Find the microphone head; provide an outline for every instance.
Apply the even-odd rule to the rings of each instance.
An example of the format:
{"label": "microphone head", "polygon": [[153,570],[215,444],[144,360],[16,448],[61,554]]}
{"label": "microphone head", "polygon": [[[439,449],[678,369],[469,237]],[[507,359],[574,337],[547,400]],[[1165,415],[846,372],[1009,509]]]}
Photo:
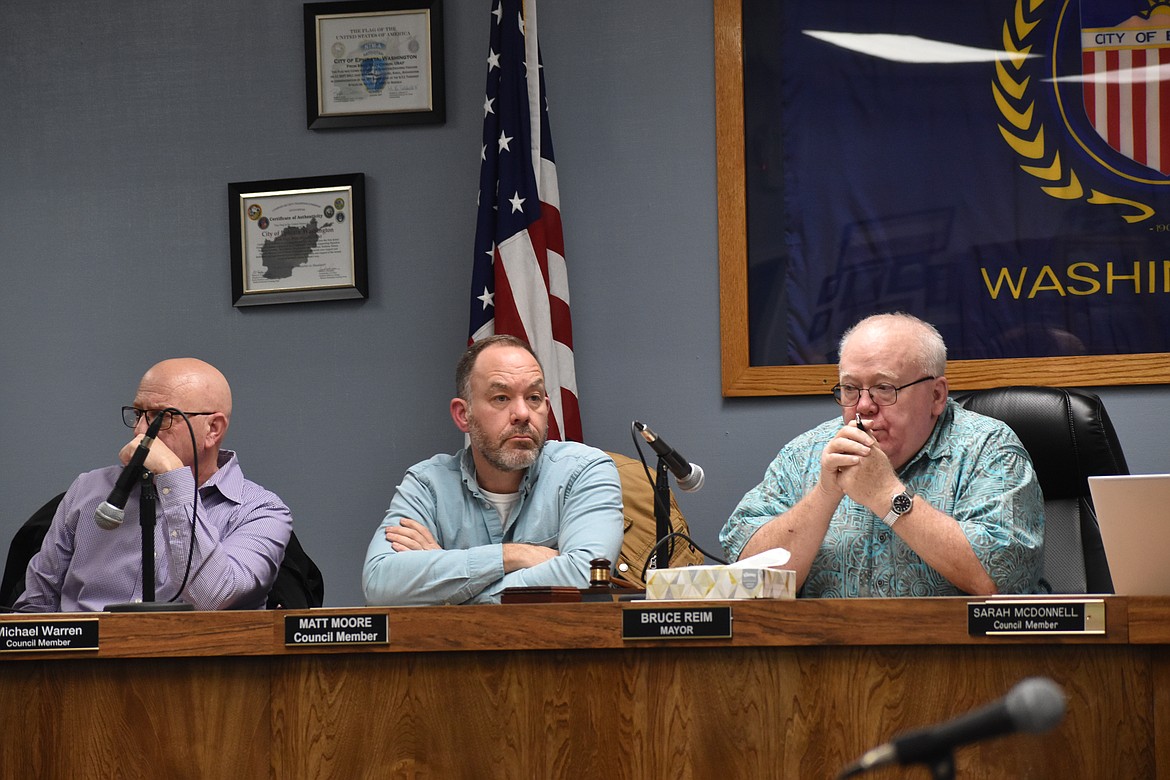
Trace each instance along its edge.
{"label": "microphone head", "polygon": [[703,485],[705,481],[705,477],[703,469],[694,463],[690,463],[690,472],[684,479],[676,479],[679,489],[685,492],[694,492],[699,490]]}
{"label": "microphone head", "polygon": [[1066,711],[1066,698],[1061,687],[1049,678],[1039,677],[1025,678],[1011,690],[1004,699],[1005,706],[1016,728],[1021,732],[1040,733],[1052,729],[1062,721]]}
{"label": "microphone head", "polygon": [[120,509],[107,501],[103,501],[97,508],[95,512],[95,522],[98,527],[104,530],[112,530],[122,525],[124,518],[124,509]]}

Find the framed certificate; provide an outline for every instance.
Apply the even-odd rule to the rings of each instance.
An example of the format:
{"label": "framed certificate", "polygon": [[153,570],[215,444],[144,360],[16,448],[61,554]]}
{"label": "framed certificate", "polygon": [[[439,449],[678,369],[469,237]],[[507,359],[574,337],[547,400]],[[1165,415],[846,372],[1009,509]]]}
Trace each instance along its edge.
{"label": "framed certificate", "polygon": [[445,105],[442,0],[354,0],[343,2],[310,3],[304,5],[307,119],[310,130],[359,126],[441,123],[445,122]]}
{"label": "framed certificate", "polygon": [[368,297],[364,187],[364,174],[355,174],[233,183],[229,184],[229,217],[233,306],[241,306]]}

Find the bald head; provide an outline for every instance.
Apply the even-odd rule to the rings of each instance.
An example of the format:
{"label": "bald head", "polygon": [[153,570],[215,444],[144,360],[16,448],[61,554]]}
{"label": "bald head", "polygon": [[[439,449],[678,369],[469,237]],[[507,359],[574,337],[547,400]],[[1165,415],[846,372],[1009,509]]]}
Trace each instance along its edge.
{"label": "bald head", "polygon": [[230,420],[232,405],[230,386],[221,372],[209,363],[193,358],[176,358],[162,361],[151,367],[143,377],[139,385],[140,394],[145,391],[166,400],[166,405],[190,412],[220,412]]}
{"label": "bald head", "polygon": [[[232,406],[230,387],[221,372],[206,362],[191,357],[165,360],[151,367],[141,379],[133,404],[138,409],[157,412],[173,408],[188,413],[187,421],[160,430],[158,438],[186,466],[198,465],[197,484],[202,485],[218,468],[218,453],[228,427]],[[134,431],[140,434],[146,431],[146,419],[143,415]]]}

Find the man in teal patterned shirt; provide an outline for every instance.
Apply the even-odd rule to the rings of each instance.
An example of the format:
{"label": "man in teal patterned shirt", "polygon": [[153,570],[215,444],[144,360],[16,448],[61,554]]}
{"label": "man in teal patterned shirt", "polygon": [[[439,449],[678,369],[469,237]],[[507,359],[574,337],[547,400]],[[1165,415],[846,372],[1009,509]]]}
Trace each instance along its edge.
{"label": "man in teal patterned shirt", "polygon": [[789,550],[803,597],[930,596],[1038,592],[1043,542],[1043,499],[1028,453],[1006,423],[965,410],[948,398],[945,343],[933,325],[901,312],[867,317],[844,334],[840,344],[839,383],[832,390],[843,414],[790,441],[773,461],[760,484],[746,494],[720,533],[720,541],[732,561],[778,546]]}

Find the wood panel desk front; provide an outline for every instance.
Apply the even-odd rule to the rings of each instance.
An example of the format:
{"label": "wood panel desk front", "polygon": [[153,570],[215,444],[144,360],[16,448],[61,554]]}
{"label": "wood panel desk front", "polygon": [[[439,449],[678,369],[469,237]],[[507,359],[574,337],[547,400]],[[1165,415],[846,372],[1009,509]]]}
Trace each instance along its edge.
{"label": "wood panel desk front", "polygon": [[[988,638],[967,636],[966,599],[832,600],[733,603],[733,639],[623,642],[620,612],[639,605],[608,603],[313,611],[314,616],[387,611],[391,643],[379,648],[286,648],[283,616],[284,612],[100,614],[100,648],[97,652],[0,655],[1,716],[0,770],[5,778],[353,778],[376,777],[825,778],[898,732],[945,720],[1000,697],[1022,677],[1042,674],[1061,684],[1069,698],[1068,716],[1048,735],[1019,735],[967,747],[955,753],[959,778],[1170,778],[1170,599],[1109,597],[1106,606],[1107,633],[1094,637]],[[889,768],[872,777],[928,776]]]}

